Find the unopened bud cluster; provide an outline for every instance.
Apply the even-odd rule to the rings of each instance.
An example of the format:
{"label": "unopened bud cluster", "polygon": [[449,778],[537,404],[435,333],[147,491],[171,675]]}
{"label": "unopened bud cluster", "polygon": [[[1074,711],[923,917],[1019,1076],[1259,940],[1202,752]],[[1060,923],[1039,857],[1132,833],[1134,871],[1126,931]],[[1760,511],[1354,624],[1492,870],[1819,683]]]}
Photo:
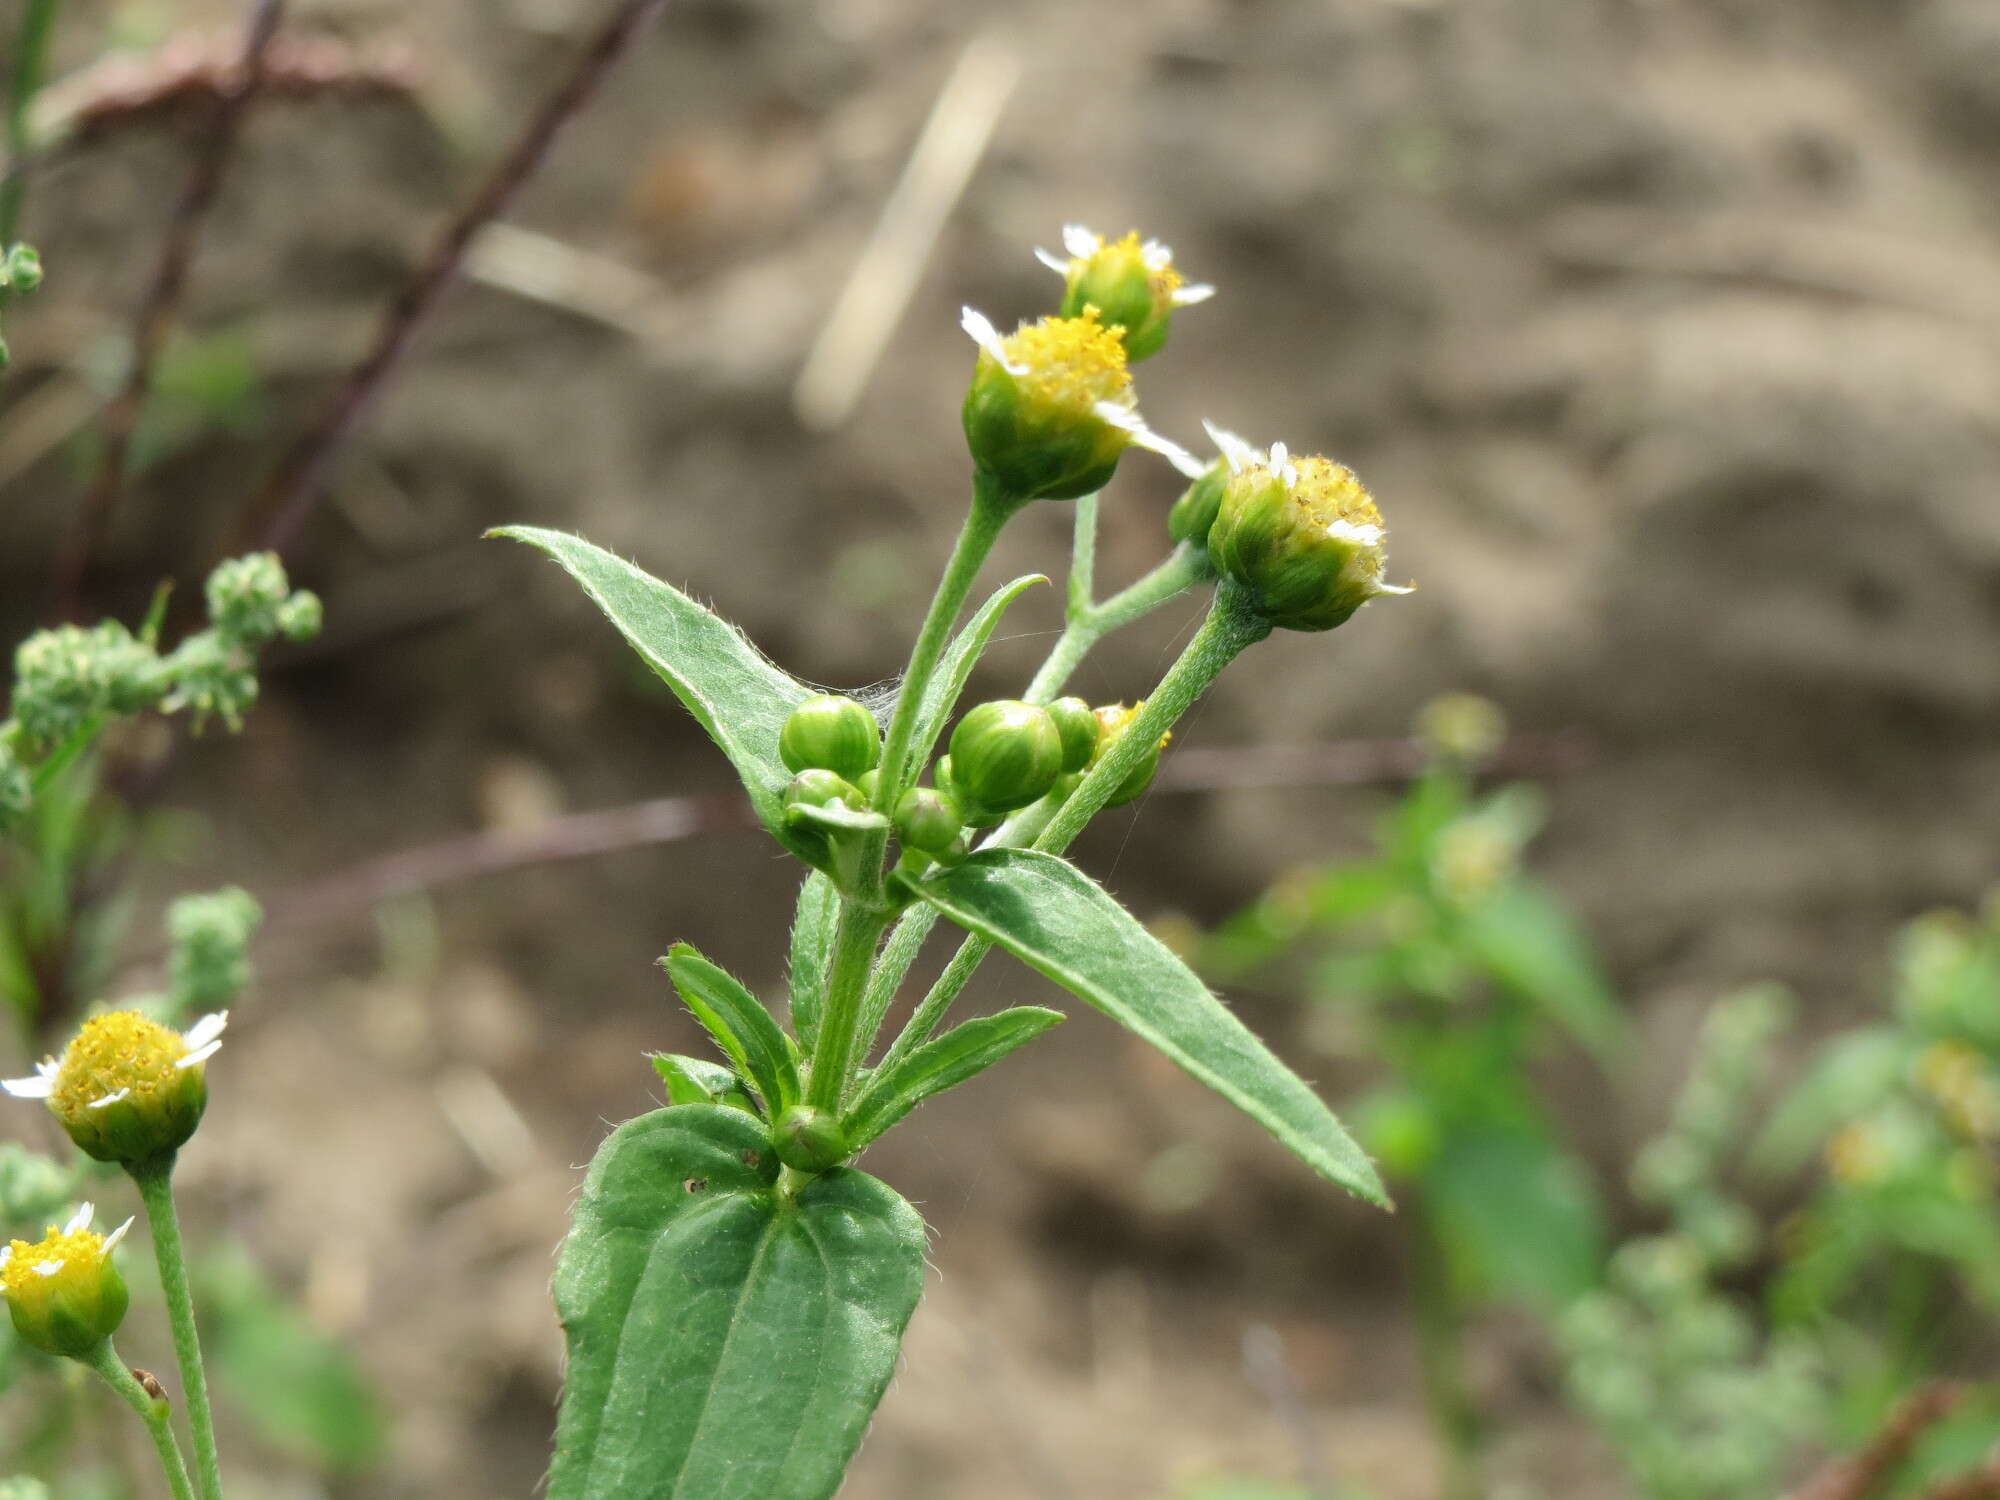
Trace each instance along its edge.
{"label": "unopened bud cluster", "polygon": [[320,603],[312,593],[292,590],[276,554],[264,553],[233,560],[218,567],[206,585],[210,627],[189,637],[171,653],[161,654],[153,641],[112,620],[87,627],[66,625],[35,633],[16,648],[9,716],[0,726],[0,829],[24,815],[32,800],[32,764],[110,720],[154,710],[192,709],[199,721],[216,714],[234,729],[256,698],[255,654],[279,635],[296,642],[311,638],[320,629]]}

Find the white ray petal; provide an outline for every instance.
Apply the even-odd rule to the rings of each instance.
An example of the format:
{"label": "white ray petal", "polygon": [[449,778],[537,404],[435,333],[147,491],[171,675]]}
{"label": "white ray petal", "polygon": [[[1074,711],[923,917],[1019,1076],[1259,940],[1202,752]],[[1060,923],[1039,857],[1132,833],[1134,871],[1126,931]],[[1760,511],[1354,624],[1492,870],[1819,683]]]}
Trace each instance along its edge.
{"label": "white ray petal", "polygon": [[0,1088],[10,1095],[21,1098],[48,1098],[54,1090],[54,1080],[49,1075],[39,1074],[32,1077],[20,1079],[0,1080]]}
{"label": "white ray petal", "polygon": [[192,1067],[205,1062],[217,1052],[222,1044],[221,1039],[216,1039],[176,1060],[174,1067],[180,1069]]}
{"label": "white ray petal", "polygon": [[59,1259],[39,1261],[32,1268],[36,1273],[44,1277],[50,1277],[55,1275],[63,1269],[65,1263]]}
{"label": "white ray petal", "polygon": [[1415,591],[1415,585],[1398,586],[1378,582],[1374,587],[1378,593],[1397,595],[1411,594]]}
{"label": "white ray petal", "polygon": [[86,1107],[90,1109],[102,1109],[127,1097],[131,1091],[129,1087],[124,1087],[90,1102]]}
{"label": "white ray petal", "polygon": [[4,1269],[11,1260],[13,1255],[12,1243],[0,1246],[0,1271]]}
{"label": "white ray petal", "polygon": [[190,1050],[201,1049],[224,1032],[228,1022],[228,1011],[222,1011],[203,1016],[184,1034],[183,1041]]}
{"label": "white ray petal", "polygon": [[1216,289],[1212,284],[1202,283],[1189,283],[1176,288],[1171,296],[1171,304],[1177,307],[1191,305],[1206,301],[1214,295]]}
{"label": "white ray petal", "polygon": [[123,1240],[135,1221],[135,1216],[129,1216],[121,1224],[105,1237],[102,1252],[107,1255]]}
{"label": "white ray petal", "polygon": [[1041,247],[1036,247],[1034,254],[1039,262],[1057,273],[1067,275],[1069,267],[1069,261]]}
{"label": "white ray petal", "polygon": [[1014,364],[1007,356],[1001,336],[988,318],[968,305],[962,309],[961,325],[965,332],[1004,369],[1017,376],[1027,374],[1027,366]]}
{"label": "white ray petal", "polygon": [[74,1215],[64,1226],[62,1232],[66,1235],[88,1228],[94,1213],[94,1205],[88,1201],[81,1203]]}
{"label": "white ray petal", "polygon": [[1086,258],[1102,247],[1102,238],[1084,225],[1071,223],[1063,226],[1062,237],[1065,248],[1073,258]]}
{"label": "white ray petal", "polygon": [[1337,518],[1326,526],[1325,533],[1330,537],[1352,541],[1365,546],[1379,545],[1386,536],[1381,526],[1371,523],[1359,523]]}
{"label": "white ray petal", "polygon": [[1263,461],[1263,455],[1253,446],[1231,431],[1219,427],[1205,420],[1203,425],[1211,440],[1227,462],[1232,472],[1240,472]]}
{"label": "white ray petal", "polygon": [[1164,270],[1171,265],[1173,257],[1170,247],[1156,239],[1147,239],[1141,247],[1142,261],[1150,271],[1156,272]]}

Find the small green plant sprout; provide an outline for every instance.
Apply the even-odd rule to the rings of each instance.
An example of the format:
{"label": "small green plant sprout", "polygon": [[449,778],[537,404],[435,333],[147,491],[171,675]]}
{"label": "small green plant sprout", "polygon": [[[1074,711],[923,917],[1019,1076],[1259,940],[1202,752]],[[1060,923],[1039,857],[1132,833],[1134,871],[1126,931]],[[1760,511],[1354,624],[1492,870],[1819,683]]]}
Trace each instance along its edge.
{"label": "small green plant sprout", "polygon": [[1589,946],[1563,906],[1523,869],[1524,852],[1543,821],[1541,797],[1527,784],[1479,792],[1475,774],[1506,732],[1499,710],[1484,699],[1454,694],[1424,709],[1417,730],[1428,755],[1422,772],[1378,823],[1373,853],[1290,875],[1195,946],[1197,967],[1224,981],[1304,962],[1308,1034],[1322,1050],[1371,1062],[1386,1076],[1353,1110],[1357,1130],[1401,1200],[1428,1402],[1448,1463],[1450,1494],[1477,1494],[1482,1425],[1466,1374],[1466,1338],[1481,1306],[1506,1301],[1551,1315],[1596,1283],[1602,1260],[1603,1216],[1591,1175],[1549,1119],[1533,1069],[1562,1032],[1608,1062],[1623,1043],[1621,1012]]}
{"label": "small green plant sprout", "polygon": [[1939,911],[1910,923],[1899,939],[1889,1020],[1836,1036],[1783,1100],[1758,1143],[1754,1162],[1785,1180],[1816,1164],[1819,1179],[1807,1201],[1782,1228],[1783,1261],[1773,1289],[1773,1313],[1782,1324],[1818,1332],[1841,1378],[1841,1435],[1864,1434],[1935,1369],[1954,1367],[1991,1345],[2000,1308],[2000,1199],[1995,1182],[2000,1130],[2000,900],[1981,916]]}
{"label": "small green plant sprout", "polygon": [[[724,1061],[656,1056],[669,1105],[616,1129],[594,1159],[554,1279],[570,1355],[548,1491],[554,1500],[824,1500],[833,1493],[891,1374],[923,1281],[924,1229],[914,1209],[852,1161],[926,1099],[969,1080],[1063,1018],[1028,1004],[939,1028],[976,966],[995,945],[1132,1030],[1241,1108],[1329,1180],[1376,1204],[1387,1201],[1373,1165],[1321,1101],[1113,897],[1061,855],[1094,814],[1143,791],[1174,723],[1236,654],[1281,626],[1328,629],[1383,592],[1381,516],[1351,473],[1324,460],[1255,455],[1198,461],[1142,421],[1129,363],[1160,348],[1173,311],[1206,291],[1183,286],[1163,245],[1069,231],[1063,307],[1006,335],[968,308],[961,323],[977,347],[961,415],[973,471],[968,514],[886,712],[805,687],[682,591],[575,537],[522,526],[500,532],[542,550],[567,570],[701,723],[736,768],[763,828],[807,867],[790,936],[789,1027],[731,975],[680,943],[662,964]],[[1006,520],[1037,500],[1074,501],[1075,536],[1062,635],[1020,695],[955,710],[1002,613],[1037,577],[1007,583],[957,627],[980,570]],[[1228,468],[1258,499],[1218,510],[1213,536],[1181,526],[1157,568],[1108,600],[1093,595],[1098,495],[1133,446],[1161,452],[1199,486]],[[1177,663],[1128,710],[1061,696],[1070,674],[1099,639],[1218,574],[1222,573],[1206,616]],[[919,948],[940,917],[965,931],[957,953],[885,1046],[882,1035]]]}
{"label": "small green plant sprout", "polygon": [[1725,1291],[1726,1278],[1748,1266],[1761,1247],[1758,1220],[1723,1184],[1723,1173],[1743,1139],[1756,1087],[1769,1071],[1774,1041],[1786,1022],[1789,998],[1780,990],[1760,987],[1718,1001],[1705,1024],[1695,1058],[1667,1131],[1644,1148],[1632,1172],[1635,1192],[1667,1213],[1666,1232],[1628,1241],[1613,1254],[1605,1287],[1578,1299],[1559,1321],[1572,1399],[1596,1423],[1647,1500],[1762,1500],[1781,1492],[1803,1449],[1824,1439],[1830,1419],[1830,1394],[1819,1348],[1799,1331],[1766,1332],[1753,1307]]}

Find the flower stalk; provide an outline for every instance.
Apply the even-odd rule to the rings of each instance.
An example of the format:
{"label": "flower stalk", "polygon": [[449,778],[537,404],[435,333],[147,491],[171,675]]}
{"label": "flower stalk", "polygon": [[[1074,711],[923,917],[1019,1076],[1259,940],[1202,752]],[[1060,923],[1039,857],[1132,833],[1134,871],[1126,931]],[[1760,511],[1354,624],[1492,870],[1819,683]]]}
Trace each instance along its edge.
{"label": "flower stalk", "polygon": [[222,1500],[219,1454],[179,1222],[171,1182],[173,1157],[127,1167],[139,1191],[153,1240],[193,1441],[201,1500]]}
{"label": "flower stalk", "polygon": [[110,1340],[105,1339],[77,1359],[98,1374],[146,1425],[172,1496],[174,1500],[196,1500],[183,1454],[173,1430],[168,1402],[149,1393],[116,1352]]}

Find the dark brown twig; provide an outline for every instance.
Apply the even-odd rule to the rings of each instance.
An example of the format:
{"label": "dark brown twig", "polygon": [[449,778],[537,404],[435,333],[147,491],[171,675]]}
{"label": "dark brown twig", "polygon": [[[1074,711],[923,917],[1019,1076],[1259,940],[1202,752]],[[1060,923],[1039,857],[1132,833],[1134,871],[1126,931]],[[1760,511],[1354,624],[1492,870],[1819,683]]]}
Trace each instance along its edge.
{"label": "dark brown twig", "polygon": [[85,575],[121,499],[126,482],[132,442],[152,384],[155,366],[178,313],[202,226],[214,202],[250,104],[262,83],[266,54],[283,16],[285,0],[256,0],[231,86],[220,96],[210,130],[199,149],[163,240],[162,250],[134,323],[127,380],[103,413],[104,448],[97,477],[88,493],[55,571],[56,611],[65,618],[75,616]]}
{"label": "dark brown twig", "polygon": [[[266,930],[276,932],[346,918],[396,894],[439,887],[470,878],[669,843],[702,833],[752,829],[757,823],[747,802],[731,796],[669,798],[557,816],[527,830],[466,835],[373,858],[276,896]],[[1161,775],[1154,791],[1200,791],[1232,787],[1313,784],[1364,784],[1404,779],[1421,769],[1427,753],[1417,740],[1339,742],[1293,748],[1287,764],[1270,763],[1253,751],[1203,751],[1205,778]],[[1571,768],[1584,758],[1584,746],[1574,735],[1519,737],[1505,742],[1491,764],[1498,769],[1534,769],[1544,774]],[[1841,1497],[1801,1495],[1794,1500],[1837,1500]],[[1565,747],[1566,760],[1551,752],[1554,746]]]}
{"label": "dark brown twig", "polygon": [[667,798],[555,817],[531,828],[466,835],[370,859],[284,893],[271,902],[265,931],[281,933],[364,912],[383,900],[480,876],[674,842],[699,834],[755,827],[748,802],[729,796]]}
{"label": "dark brown twig", "polygon": [[[50,150],[81,148],[128,129],[178,129],[188,124],[209,122],[232,94],[240,78],[239,49],[216,47],[192,38],[176,40],[145,56],[116,54],[91,65],[43,91],[39,107]],[[267,48],[259,91],[260,109],[281,101],[312,100],[332,96],[358,100],[415,98],[421,73],[412,55],[390,47],[363,52],[333,37],[280,35]]]}
{"label": "dark brown twig", "polygon": [[345,437],[361,419],[420,328],[455,278],[468,247],[479,230],[502,214],[545,157],[564,125],[579,112],[638,33],[665,6],[666,0],[619,0],[608,20],[578,58],[572,71],[545,100],[513,147],[467,206],[447,225],[422,266],[385,311],[372,346],[345,379],[316,422],[293,443],[245,514],[242,540],[283,552],[290,546],[319,500],[329,462]]}
{"label": "dark brown twig", "polygon": [[[1899,1406],[1861,1452],[1826,1466],[1790,1495],[1787,1500],[1870,1500],[1895,1478],[1922,1435],[1951,1412],[1963,1393],[1950,1382],[1937,1382],[1918,1391]],[[2000,1470],[1987,1473],[1988,1489],[1934,1490],[1926,1500],[1979,1500],[2000,1495],[1992,1486],[2000,1477]],[[1978,1474],[1968,1478],[1976,1483]]]}

